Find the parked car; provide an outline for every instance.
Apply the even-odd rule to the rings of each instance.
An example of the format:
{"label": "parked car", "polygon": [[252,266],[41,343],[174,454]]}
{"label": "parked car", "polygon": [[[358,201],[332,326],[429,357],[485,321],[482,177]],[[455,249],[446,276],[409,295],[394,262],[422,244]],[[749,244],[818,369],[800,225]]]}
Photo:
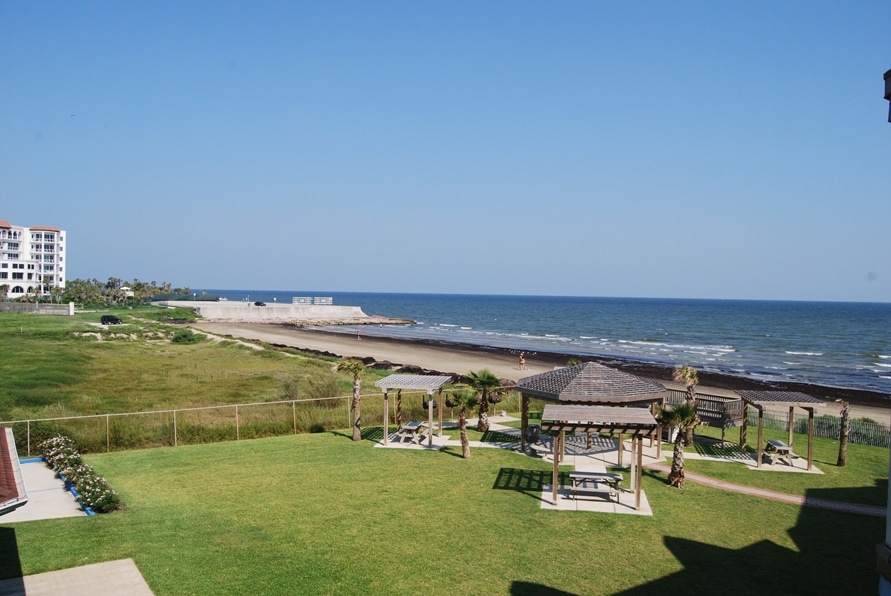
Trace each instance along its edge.
{"label": "parked car", "polygon": [[266,306],[266,303],[262,301],[257,301],[253,304],[256,306]]}
{"label": "parked car", "polygon": [[117,325],[123,323],[121,319],[116,316],[110,315],[103,315],[101,318],[101,323],[104,325]]}

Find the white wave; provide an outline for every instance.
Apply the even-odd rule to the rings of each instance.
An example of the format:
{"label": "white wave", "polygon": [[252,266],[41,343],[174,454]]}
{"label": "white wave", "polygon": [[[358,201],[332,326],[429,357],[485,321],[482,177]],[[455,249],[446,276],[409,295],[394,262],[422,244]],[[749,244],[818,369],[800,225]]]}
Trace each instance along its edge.
{"label": "white wave", "polygon": [[796,355],[817,356],[823,356],[823,352],[812,352],[792,351],[786,351],[785,353],[789,355]]}
{"label": "white wave", "polygon": [[891,364],[879,363],[875,363],[875,365],[880,367],[887,368],[891,368]]}
{"label": "white wave", "polygon": [[881,359],[891,359],[891,355],[879,355],[877,356]]}
{"label": "white wave", "polygon": [[461,326],[460,329],[463,330],[471,330],[474,328],[466,326]]}

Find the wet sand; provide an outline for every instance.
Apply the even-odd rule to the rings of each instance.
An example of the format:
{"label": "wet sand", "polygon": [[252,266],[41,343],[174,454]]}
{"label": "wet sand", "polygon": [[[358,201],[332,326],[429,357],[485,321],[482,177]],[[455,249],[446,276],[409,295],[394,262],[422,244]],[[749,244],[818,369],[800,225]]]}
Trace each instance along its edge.
{"label": "wet sand", "polygon": [[[293,325],[219,322],[198,322],[194,327],[212,334],[260,341],[338,357],[354,357],[382,367],[391,368],[410,366],[409,371],[460,375],[486,368],[502,378],[514,381],[524,377],[549,371],[558,366],[565,366],[573,355],[525,352],[526,370],[520,370],[517,351],[470,345],[418,340],[402,340],[364,336],[358,339],[355,335],[304,329]],[[853,417],[867,417],[886,424],[891,423],[891,395],[874,392],[844,389],[797,383],[783,383],[769,384],[736,376],[700,373],[699,392],[719,394],[738,389],[799,391],[826,401],[827,405],[818,408],[816,412],[837,415],[840,406],[834,401],[840,398],[849,401]],[[625,359],[583,357],[585,361],[595,361],[633,374],[658,380],[667,387],[680,388],[671,379],[671,367]]]}

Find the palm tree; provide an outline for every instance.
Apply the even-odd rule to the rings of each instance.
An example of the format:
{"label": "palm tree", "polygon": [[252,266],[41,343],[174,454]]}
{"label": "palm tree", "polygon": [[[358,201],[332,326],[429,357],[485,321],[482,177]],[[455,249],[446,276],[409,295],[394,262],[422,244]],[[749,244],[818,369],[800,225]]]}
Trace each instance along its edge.
{"label": "palm tree", "polygon": [[477,396],[475,391],[466,387],[462,387],[451,395],[451,402],[460,407],[458,421],[462,451],[462,457],[466,459],[470,458],[469,440],[468,440],[466,424],[466,411],[477,403]]}
{"label": "palm tree", "polygon": [[361,382],[360,375],[365,370],[365,366],[361,361],[350,358],[344,358],[336,363],[334,368],[336,372],[343,372],[353,375],[353,393],[351,407],[354,415],[354,419],[352,433],[352,441],[361,441],[360,390],[361,392]]}
{"label": "palm tree", "polygon": [[661,424],[670,428],[677,427],[678,431],[674,442],[673,459],[668,479],[669,485],[684,488],[684,453],[683,448],[685,432],[695,426],[698,420],[696,412],[696,406],[688,403],[682,403],[671,408],[661,407],[658,414],[658,419]]}
{"label": "palm tree", "polygon": [[839,438],[839,451],[837,461],[837,466],[842,467],[846,467],[847,453],[847,448],[849,439],[850,423],[850,417],[849,402],[842,399],[835,400],[841,404]]}
{"label": "palm tree", "polygon": [[[687,365],[678,365],[673,372],[673,381],[685,384],[686,391],[685,403],[695,409],[697,405],[696,392],[696,386],[698,383],[698,374],[695,368]],[[694,441],[693,434],[693,430],[698,423],[698,418],[697,423],[687,427],[686,432],[685,441],[687,445],[692,445]]]}
{"label": "palm tree", "polygon": [[501,386],[501,380],[493,373],[487,369],[485,369],[475,372],[470,372],[466,377],[468,384],[480,395],[479,404],[479,412],[477,430],[483,433],[487,432],[489,428],[488,415],[488,397],[493,391]]}

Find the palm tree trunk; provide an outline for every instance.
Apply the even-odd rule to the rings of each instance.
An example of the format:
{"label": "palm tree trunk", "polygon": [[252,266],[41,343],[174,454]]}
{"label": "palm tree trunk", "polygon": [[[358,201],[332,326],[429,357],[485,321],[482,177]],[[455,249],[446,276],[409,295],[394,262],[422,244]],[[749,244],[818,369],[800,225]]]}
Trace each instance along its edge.
{"label": "palm tree trunk", "polygon": [[465,408],[462,406],[459,416],[459,424],[460,438],[462,449],[462,457],[466,459],[471,457],[469,446],[469,443],[466,426],[466,419]]}
{"label": "palm tree trunk", "polygon": [[353,441],[361,441],[361,426],[360,403],[361,382],[357,375],[354,380],[353,389],[352,407],[354,415],[354,420],[352,436]]}
{"label": "palm tree trunk", "polygon": [[668,479],[670,486],[675,486],[682,489],[684,485],[684,470],[683,433],[679,430],[674,445],[672,466]]}
{"label": "palm tree trunk", "polygon": [[848,439],[850,428],[849,405],[848,401],[840,400],[842,404],[842,408],[840,414],[840,425],[839,446],[839,450],[837,462],[837,466],[842,467],[846,466]]}
{"label": "palm tree trunk", "polygon": [[483,433],[487,432],[489,429],[488,414],[488,399],[487,392],[483,390],[479,404],[479,414],[477,427],[477,431]]}

